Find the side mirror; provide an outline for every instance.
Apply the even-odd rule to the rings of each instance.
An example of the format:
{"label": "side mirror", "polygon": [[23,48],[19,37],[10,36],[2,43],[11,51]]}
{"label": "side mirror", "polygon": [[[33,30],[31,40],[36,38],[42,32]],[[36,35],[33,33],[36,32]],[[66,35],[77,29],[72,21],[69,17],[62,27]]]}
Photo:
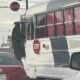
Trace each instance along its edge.
{"label": "side mirror", "polygon": [[70,63],[70,67],[71,69],[80,70],[80,52],[78,52],[73,54],[72,54]]}

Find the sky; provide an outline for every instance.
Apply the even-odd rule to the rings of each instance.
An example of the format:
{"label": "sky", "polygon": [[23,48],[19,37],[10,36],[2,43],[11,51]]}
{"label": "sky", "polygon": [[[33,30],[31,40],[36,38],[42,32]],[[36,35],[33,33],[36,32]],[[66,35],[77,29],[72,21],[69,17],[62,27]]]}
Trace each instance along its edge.
{"label": "sky", "polygon": [[[8,36],[10,35],[11,37],[13,26],[14,28],[14,22],[19,21],[20,21],[20,15],[24,14],[25,12],[25,2],[18,2],[20,3],[20,7],[22,7],[17,11],[13,11],[10,9],[10,5],[13,1],[17,1],[15,0],[0,0],[0,47],[3,42],[6,43],[7,43]],[[5,6],[6,6],[6,7],[5,8]],[[22,8],[23,8],[23,9],[22,10]]]}

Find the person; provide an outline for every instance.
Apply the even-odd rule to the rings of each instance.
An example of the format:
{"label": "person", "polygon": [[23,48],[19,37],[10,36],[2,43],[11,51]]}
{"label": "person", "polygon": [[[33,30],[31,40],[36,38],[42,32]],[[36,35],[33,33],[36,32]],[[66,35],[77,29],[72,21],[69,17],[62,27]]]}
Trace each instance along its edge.
{"label": "person", "polygon": [[[15,57],[22,63],[21,61],[22,57],[25,57],[25,45],[24,47],[25,39],[25,24],[24,26],[20,26],[21,23],[20,22],[16,22],[14,23],[15,25],[14,29],[13,27],[12,36],[12,43],[14,51]],[[23,24],[23,23],[22,22],[22,24]]]}

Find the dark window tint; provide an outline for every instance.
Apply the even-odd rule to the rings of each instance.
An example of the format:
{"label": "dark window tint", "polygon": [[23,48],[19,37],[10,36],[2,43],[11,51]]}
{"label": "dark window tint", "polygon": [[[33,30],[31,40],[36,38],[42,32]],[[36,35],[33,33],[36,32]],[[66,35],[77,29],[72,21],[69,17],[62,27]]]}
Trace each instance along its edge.
{"label": "dark window tint", "polygon": [[46,28],[44,27],[39,28],[35,29],[37,30],[37,38],[42,38],[46,37]]}
{"label": "dark window tint", "polygon": [[70,66],[74,69],[76,70],[80,70],[80,52],[76,52],[72,54]]}
{"label": "dark window tint", "polygon": [[4,54],[0,54],[0,65],[18,65],[19,63],[15,57],[11,55],[6,54],[2,53]]}
{"label": "dark window tint", "polygon": [[28,20],[30,21],[27,23],[27,39],[29,40],[34,39],[34,25],[32,20]]}
{"label": "dark window tint", "polygon": [[42,15],[38,15],[37,18],[37,26],[40,26],[45,25],[46,17],[46,15],[44,14],[40,14]]}
{"label": "dark window tint", "polygon": [[27,23],[27,39],[30,40],[31,38],[31,30],[30,23]]}
{"label": "dark window tint", "polygon": [[37,22],[36,31],[36,37],[39,38],[43,38],[47,36],[47,32],[46,21],[46,14],[39,14],[41,15],[37,15],[36,18]]}
{"label": "dark window tint", "polygon": [[31,39],[34,39],[34,25],[32,19],[31,22]]}

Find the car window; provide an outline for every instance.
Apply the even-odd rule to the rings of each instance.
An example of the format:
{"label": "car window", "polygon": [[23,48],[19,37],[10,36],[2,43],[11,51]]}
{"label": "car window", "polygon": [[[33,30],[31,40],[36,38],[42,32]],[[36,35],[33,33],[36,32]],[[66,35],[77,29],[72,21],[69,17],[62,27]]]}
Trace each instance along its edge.
{"label": "car window", "polygon": [[0,65],[18,65],[19,63],[15,57],[11,55],[5,54],[0,54]]}

